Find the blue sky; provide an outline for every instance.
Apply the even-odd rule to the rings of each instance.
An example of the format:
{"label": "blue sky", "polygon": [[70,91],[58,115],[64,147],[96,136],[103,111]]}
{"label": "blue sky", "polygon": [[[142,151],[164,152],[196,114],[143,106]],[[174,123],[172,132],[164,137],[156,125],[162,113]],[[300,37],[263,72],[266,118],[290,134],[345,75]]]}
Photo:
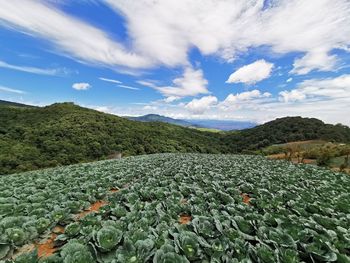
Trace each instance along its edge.
{"label": "blue sky", "polygon": [[289,116],[316,117],[330,123],[350,124],[348,116],[350,104],[350,2],[346,0],[264,0],[220,0],[165,0],[161,1],[93,0],[70,1],[66,0],[11,0],[0,3],[0,99],[39,105],[47,105],[55,102],[72,101],[80,105],[119,115],[139,115],[155,113],[178,118],[247,120],[261,123],[278,117]]}

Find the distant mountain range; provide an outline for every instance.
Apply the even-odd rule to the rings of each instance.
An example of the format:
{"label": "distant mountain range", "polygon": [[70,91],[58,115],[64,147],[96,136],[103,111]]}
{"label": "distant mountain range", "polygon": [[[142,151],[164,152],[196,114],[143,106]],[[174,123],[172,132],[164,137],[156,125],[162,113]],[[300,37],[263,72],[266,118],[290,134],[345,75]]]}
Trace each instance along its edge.
{"label": "distant mountain range", "polygon": [[216,129],[224,131],[237,130],[241,130],[255,127],[257,124],[253,122],[245,121],[224,120],[208,120],[202,119],[204,120],[187,120],[196,126],[199,127],[207,128],[212,129]]}
{"label": "distant mountain range", "polygon": [[156,114],[148,114],[143,116],[135,117],[125,117],[131,120],[139,121],[144,122],[161,122],[178,125],[185,127],[202,128],[214,129],[219,130],[225,131],[234,130],[240,130],[254,127],[258,124],[252,122],[244,121],[222,120],[216,120],[194,119],[183,120],[181,119],[176,119]]}
{"label": "distant mountain range", "polygon": [[160,122],[172,124],[181,126],[185,127],[189,127],[194,126],[194,124],[187,121],[172,118],[163,116],[156,114],[149,114],[145,115],[137,117],[126,117],[127,119],[136,121],[147,122]]}

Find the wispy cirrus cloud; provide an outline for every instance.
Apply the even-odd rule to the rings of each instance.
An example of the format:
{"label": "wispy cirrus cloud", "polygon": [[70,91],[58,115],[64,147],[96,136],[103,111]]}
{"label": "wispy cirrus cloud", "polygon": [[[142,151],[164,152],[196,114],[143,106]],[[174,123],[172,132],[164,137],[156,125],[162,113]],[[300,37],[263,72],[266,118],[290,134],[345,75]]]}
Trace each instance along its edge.
{"label": "wispy cirrus cloud", "polygon": [[20,0],[13,0],[11,1],[2,1],[0,11],[0,25],[41,38],[45,39],[52,43],[56,48],[58,53],[70,56],[79,61],[97,65],[106,65],[111,67],[122,66],[133,68],[139,68],[148,67],[152,64],[150,60],[138,55],[134,52],[126,49],[123,45],[109,37],[105,32],[77,18],[62,11],[55,5],[51,2],[28,0],[24,1]]}
{"label": "wispy cirrus cloud", "polygon": [[127,85],[122,84],[123,82],[118,80],[106,78],[100,77],[99,79],[103,81],[115,84],[117,84],[118,87],[131,90],[140,90],[139,88],[135,87],[134,87]]}
{"label": "wispy cirrus cloud", "polygon": [[122,84],[122,82],[118,80],[112,79],[101,77],[99,79],[106,82],[109,82],[117,84]]}
{"label": "wispy cirrus cloud", "polygon": [[291,52],[301,52],[294,64],[296,74],[302,74],[307,71],[318,70],[326,71],[333,70],[336,65],[334,55],[329,55],[331,50],[339,48],[347,51],[350,43],[350,2],[346,0],[282,0],[270,1],[271,5],[266,5],[266,1],[260,0],[251,1],[239,0],[235,1],[227,0],[218,1],[208,0],[195,1],[191,0],[173,1],[155,1],[141,0],[137,1],[121,0],[105,0],[109,5],[124,16],[128,22],[127,26],[128,32],[133,42],[134,50],[138,51],[145,56],[153,59],[159,63],[170,66],[188,64],[188,51],[195,46],[204,55],[214,55],[220,57],[226,61],[231,62],[251,48],[262,46],[266,46],[276,53],[283,54]]}
{"label": "wispy cirrus cloud", "polygon": [[70,73],[70,71],[64,68],[50,69],[46,69],[34,67],[25,66],[9,64],[9,63],[0,60],[0,68],[4,68],[14,70],[30,73],[35,74],[43,75],[58,76],[62,76],[66,75]]}
{"label": "wispy cirrus cloud", "polygon": [[209,92],[207,88],[209,82],[205,78],[202,69],[194,69],[191,67],[186,67],[183,72],[182,76],[176,78],[172,80],[172,85],[164,86],[159,85],[152,81],[138,81],[138,83],[145,86],[150,87],[158,91],[166,97],[177,98],[189,96],[195,96],[199,94],[208,94]]}
{"label": "wispy cirrus cloud", "polygon": [[188,53],[194,46],[204,55],[214,55],[230,62],[251,48],[262,46],[266,46],[276,53],[283,54],[291,52],[301,52],[300,57],[296,58],[292,73],[301,74],[315,70],[327,71],[334,70],[338,58],[330,52],[334,49],[341,49],[348,53],[350,41],[350,2],[346,0],[277,0],[266,6],[263,0],[248,1],[242,0],[235,1],[227,0],[218,1],[208,0],[196,1],[190,0],[176,1],[152,1],[104,0],[105,3],[125,18],[129,44],[127,47],[114,39],[104,31],[61,10],[61,6],[54,3],[55,1],[13,0],[2,2],[0,12],[0,25],[48,40],[55,46],[58,52],[85,63],[115,67],[120,66],[135,69],[144,69],[160,65],[188,67],[189,63]]}
{"label": "wispy cirrus cloud", "polygon": [[141,90],[138,88],[126,85],[119,85],[117,86],[125,89],[134,90]]}
{"label": "wispy cirrus cloud", "polygon": [[11,88],[5,86],[1,86],[0,84],[0,92],[16,93],[17,94],[25,94],[26,92],[22,90]]}

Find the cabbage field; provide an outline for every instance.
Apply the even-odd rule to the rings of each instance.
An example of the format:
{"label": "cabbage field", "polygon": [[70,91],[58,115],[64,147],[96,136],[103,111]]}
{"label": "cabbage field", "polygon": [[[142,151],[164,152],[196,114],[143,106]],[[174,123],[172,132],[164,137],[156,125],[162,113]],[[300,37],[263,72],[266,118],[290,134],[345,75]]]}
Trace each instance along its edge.
{"label": "cabbage field", "polygon": [[139,263],[143,262],[166,263],[205,262],[280,262],[284,263],[301,262],[350,262],[350,176],[310,165],[296,165],[283,161],[272,161],[259,156],[187,154],[155,154],[44,170],[0,176],[0,262],[82,263],[99,262],[113,263],[122,262]]}

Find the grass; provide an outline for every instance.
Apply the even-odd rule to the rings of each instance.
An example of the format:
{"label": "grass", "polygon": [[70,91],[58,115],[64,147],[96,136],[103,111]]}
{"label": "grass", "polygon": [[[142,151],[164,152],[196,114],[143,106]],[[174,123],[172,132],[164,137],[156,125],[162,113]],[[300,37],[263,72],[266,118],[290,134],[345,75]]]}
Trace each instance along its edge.
{"label": "grass", "polygon": [[[328,165],[328,167],[339,171],[340,166],[345,163],[345,156],[342,156],[342,147],[346,147],[346,144],[335,143],[319,140],[310,140],[308,141],[298,141],[287,143],[281,144],[277,144],[267,147],[262,150],[264,154],[268,156],[269,159],[286,159],[287,155],[289,158],[290,152],[292,155],[290,159],[293,163],[298,163],[303,159],[300,157],[304,155],[303,163],[313,164],[317,164],[317,155],[326,149],[331,151],[332,156]],[[310,156],[309,152],[313,152],[314,153]],[[285,151],[289,152],[286,156]]]}
{"label": "grass", "polygon": [[194,129],[201,131],[207,132],[211,132],[216,133],[225,132],[223,131],[218,129],[210,128],[205,128],[195,127]]}

